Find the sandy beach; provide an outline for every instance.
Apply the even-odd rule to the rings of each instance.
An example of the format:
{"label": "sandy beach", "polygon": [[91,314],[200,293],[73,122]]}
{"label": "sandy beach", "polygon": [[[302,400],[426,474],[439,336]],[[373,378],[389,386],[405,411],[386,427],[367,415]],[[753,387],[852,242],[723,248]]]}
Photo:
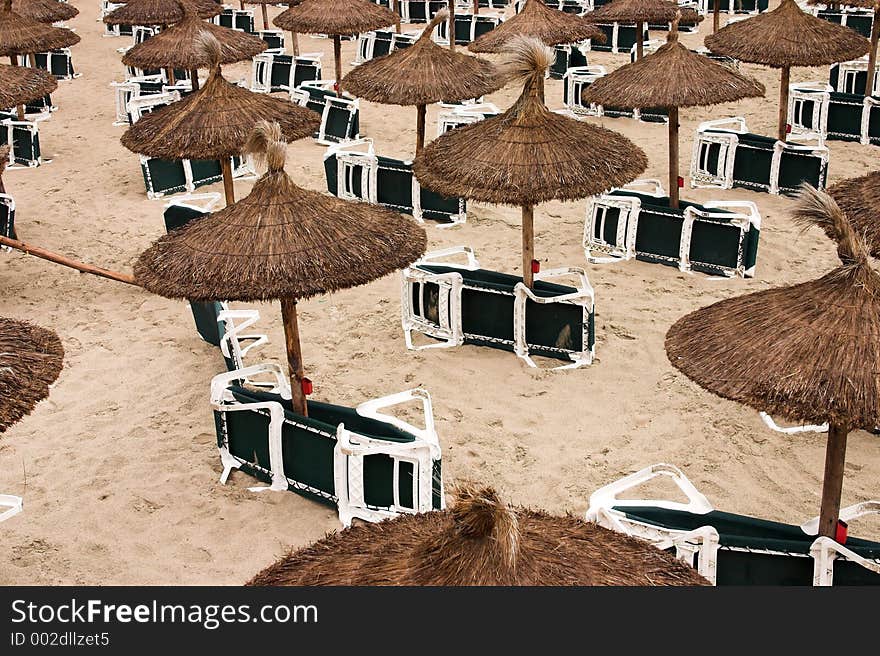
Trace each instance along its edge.
{"label": "sandy beach", "polygon": [[[768,430],[754,411],[705,392],[669,364],[663,347],[665,332],[681,315],[723,298],[818,277],[837,265],[835,245],[816,229],[803,235],[788,216],[793,199],[738,189],[725,191],[684,188],[687,200],[753,200],[764,217],[755,278],[718,280],[644,262],[588,265],[581,244],[587,202],[541,204],[535,211],[536,251],[544,267],[584,267],[596,292],[597,359],[592,366],[566,371],[532,370],[509,352],[470,346],[407,352],[400,324],[399,273],[355,289],[300,303],[300,323],[306,370],[315,385],[314,399],[352,406],[372,398],[419,386],[431,392],[448,485],[465,479],[495,485],[509,502],[582,516],[594,489],[653,462],[676,463],[717,508],[797,524],[818,514],[826,437],[818,433],[783,435]],[[24,496],[24,512],[0,526],[0,585],[117,584],[241,584],[292,546],[302,546],[340,527],[335,509],[290,493],[248,492],[255,480],[236,472],[224,487],[209,399],[209,381],[225,367],[218,351],[198,338],[188,306],[130,286],[82,274],[17,252],[0,254],[0,316],[24,319],[57,331],[66,350],[65,366],[48,399],[0,437],[0,492]],[[59,110],[39,127],[45,166],[5,172],[4,183],[15,199],[18,238],[96,264],[128,273],[139,253],[163,233],[163,200],[147,200],[137,156],[119,144],[124,127],[114,127],[114,91],[109,84],[125,77],[117,48],[130,44],[130,37],[104,38],[97,0],[72,0],[81,13],[69,23],[83,39],[72,51],[79,78],[61,82],[52,97]],[[427,224],[429,249],[469,244],[485,267],[515,273],[520,265],[519,209],[468,203],[467,224],[446,230]],[[771,69],[745,64],[741,68],[767,85],[766,98],[682,111],[682,175],[687,173],[694,129],[704,119],[744,116],[752,133],[774,134],[780,75]],[[383,156],[412,157],[415,141],[416,109],[361,102],[361,131]],[[880,497],[880,437],[860,430],[849,435],[843,505]],[[625,119],[589,118],[632,139],[648,154],[646,177],[666,180],[666,126]],[[830,140],[829,184],[880,168],[877,147]],[[304,188],[326,190],[322,160],[325,147],[307,138],[288,147],[287,170]],[[249,362],[285,362],[279,304],[256,304],[269,343],[250,353]],[[300,35],[301,52],[323,52],[324,77],[332,77],[332,42]],[[593,52],[588,59],[611,70],[629,61],[628,55]],[[849,534],[880,539],[880,525],[874,520],[852,522]],[[826,67],[793,69],[791,81],[828,80]],[[520,88],[511,85],[485,99],[504,109],[518,96]],[[562,108],[562,82],[547,80],[547,105]],[[227,80],[250,79],[250,62],[224,67]],[[711,18],[681,41],[695,48],[711,30]],[[343,42],[344,71],[355,58],[355,41]],[[436,137],[437,106],[428,108],[428,138]],[[244,197],[253,182],[238,181],[235,196]],[[223,191],[219,184],[198,191]]]}

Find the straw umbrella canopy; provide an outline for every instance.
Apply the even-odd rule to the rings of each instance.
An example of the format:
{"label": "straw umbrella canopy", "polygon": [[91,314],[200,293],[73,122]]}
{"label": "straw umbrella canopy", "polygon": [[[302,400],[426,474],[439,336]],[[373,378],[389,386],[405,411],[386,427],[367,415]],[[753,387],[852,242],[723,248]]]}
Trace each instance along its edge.
{"label": "straw umbrella canopy", "polygon": [[9,56],[13,65],[17,64],[15,55],[32,55],[39,52],[44,52],[71,46],[79,43],[80,37],[69,29],[54,27],[20,15],[11,10],[11,0],[3,0],[2,10],[0,10],[0,56]]}
{"label": "straw umbrella canopy", "polygon": [[655,52],[635,62],[624,66],[597,80],[584,91],[583,98],[585,102],[634,108],[645,107],[661,107],[668,110],[669,150],[669,192],[672,207],[678,207],[679,195],[679,107],[705,106],[735,101],[743,98],[764,96],[765,89],[762,83],[691,51],[678,41],[677,22],[674,21],[666,43]]}
{"label": "straw umbrella canopy", "polygon": [[844,212],[857,234],[864,236],[873,257],[880,258],[880,171],[875,171],[864,176],[848,179],[835,184],[828,188],[828,192]]}
{"label": "straw umbrella canopy", "polygon": [[202,33],[196,37],[203,47],[211,67],[210,75],[202,88],[179,101],[170,104],[146,115],[128,129],[121,138],[122,144],[132,152],[168,160],[194,159],[205,160],[220,160],[223,170],[224,189],[227,203],[234,202],[233,185],[230,158],[242,153],[247,140],[255,125],[262,120],[278,121],[287,140],[295,140],[312,135],[319,126],[319,117],[315,112],[270,95],[255,93],[226,81],[222,76],[220,67],[221,51],[220,42],[210,33]]}
{"label": "straw umbrella canopy", "polygon": [[68,20],[78,15],[80,10],[66,2],[60,2],[56,0],[13,0],[13,10],[21,16],[29,18],[42,23],[51,23]]}
{"label": "straw umbrella canopy", "polygon": [[57,86],[56,78],[44,70],[36,68],[0,64],[0,108],[17,107],[19,120],[24,120],[24,105],[54,91]]}
{"label": "straw umbrella canopy", "polygon": [[850,29],[818,18],[806,13],[792,0],[782,0],[781,5],[772,11],[728,25],[705,39],[705,45],[714,53],[731,56],[745,62],[759,64],[781,69],[781,81],[778,126],[778,140],[786,140],[790,69],[796,66],[819,66],[857,58],[869,50],[869,41]]}
{"label": "straw umbrella canopy", "polygon": [[261,5],[263,25],[264,30],[269,29],[269,25],[267,9],[267,5],[275,5],[279,4],[278,0],[241,0],[241,5],[243,9],[245,4]]}
{"label": "straw umbrella canopy", "polygon": [[521,38],[510,43],[511,57],[507,67],[511,77],[525,80],[522,93],[514,105],[501,115],[450,131],[429,144],[414,161],[414,172],[421,185],[447,197],[462,197],[495,204],[517,205],[522,209],[523,275],[525,284],[531,288],[535,269],[533,218],[535,204],[551,200],[574,200],[587,197],[631,181],[646,169],[647,161],[644,152],[628,139],[612,131],[572,119],[549,111],[539,97],[545,74],[555,55],[553,49],[534,38]]}
{"label": "straw umbrella canopy", "polygon": [[[139,26],[150,26],[154,25],[165,26],[179,22],[184,18],[184,13],[178,0],[132,0],[121,7],[117,8],[103,17],[103,22],[112,25]],[[186,0],[194,5],[196,11],[201,18],[210,18],[222,12],[222,6],[212,0]]]}
{"label": "straw umbrella canopy", "polygon": [[341,49],[341,36],[346,35],[358,34],[399,24],[399,16],[392,11],[369,0],[303,0],[303,2],[290,7],[275,18],[273,24],[292,33],[321,34],[332,36],[334,51],[335,78],[339,92],[338,84],[342,78]]}
{"label": "straw umbrella canopy", "polygon": [[691,566],[646,542],[567,515],[557,516],[533,509],[508,507],[492,487],[462,489],[452,509],[407,515],[377,523],[362,523],[331,534],[311,545],[288,554],[246,583],[250,586],[363,585],[450,586],[480,585],[555,586],[629,585],[634,586],[692,586],[709,584]]}
{"label": "straw umbrella canopy", "polygon": [[263,301],[280,299],[290,373],[293,409],[304,417],[307,413],[303,368],[296,309],[297,300],[365,284],[412,263],[426,251],[426,231],[415,222],[380,206],[344,200],[298,187],[284,171],[285,147],[278,124],[262,122],[252,134],[247,151],[265,154],[268,170],[255,184],[251,193],[240,201],[162,237],[140,256],[134,267],[135,280],[148,290],[166,297],[199,300]]}
{"label": "straw umbrella canopy", "polygon": [[497,53],[507,51],[511,41],[519,37],[533,37],[550,46],[573,43],[589,39],[603,44],[606,39],[603,32],[584,17],[552,9],[541,0],[526,0],[525,4],[520,12],[469,44],[468,49],[476,53]]}
{"label": "straw umbrella canopy", "polygon": [[31,412],[37,403],[49,395],[49,387],[57,378],[63,366],[64,351],[60,340],[55,332],[23,321],[0,317],[0,433],[4,432],[12,425]]}
{"label": "straw umbrella canopy", "polygon": [[211,63],[198,37],[202,34],[209,33],[215,37],[220,45],[220,64],[229,64],[250,59],[267,48],[266,42],[256,36],[210,23],[200,19],[193,5],[187,0],[178,0],[185,17],[181,21],[129,49],[122,58],[124,64],[143,69],[167,68],[169,69],[189,69],[194,91],[199,89],[197,69],[209,67]]}
{"label": "straw umbrella canopy", "polygon": [[818,225],[835,238],[841,265],[817,280],[753,293],[716,303],[684,317],[674,324],[666,335],[666,351],[672,364],[702,387],[718,395],[791,420],[829,424],[819,529],[821,535],[834,537],[839,513],[847,435],[854,428],[880,425],[880,297],[880,273],[872,267],[867,247],[831,197],[811,188],[804,189],[794,217],[806,225]]}
{"label": "straw umbrella canopy", "polygon": [[378,103],[417,107],[417,131],[416,154],[420,153],[424,145],[426,105],[441,101],[455,102],[478,97],[501,88],[505,82],[501,72],[491,63],[468,55],[451,51],[435,44],[431,37],[434,27],[448,18],[448,12],[444,9],[436,15],[413,46],[367,62],[349,72],[342,80],[341,87],[359,97]]}
{"label": "straw umbrella canopy", "polygon": [[695,24],[701,21],[703,17],[692,8],[681,9],[677,3],[666,0],[614,0],[609,3],[595,9],[586,16],[588,20],[598,23],[635,23],[637,36],[636,45],[636,59],[641,59],[643,55],[643,42],[641,37],[645,24],[657,24],[671,22],[680,14],[679,24]]}

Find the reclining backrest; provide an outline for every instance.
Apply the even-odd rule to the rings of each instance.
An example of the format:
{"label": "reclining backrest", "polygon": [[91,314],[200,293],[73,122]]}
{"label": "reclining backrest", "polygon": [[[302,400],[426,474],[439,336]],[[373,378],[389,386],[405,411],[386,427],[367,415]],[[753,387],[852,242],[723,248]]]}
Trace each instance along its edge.
{"label": "reclining backrest", "polygon": [[[71,57],[71,51],[68,47],[49,52],[37,53],[34,56],[36,67],[46,70],[58,79],[69,79],[77,76],[74,70]],[[29,63],[24,63],[21,65],[29,65]]]}
{"label": "reclining backrest", "polygon": [[377,30],[375,33],[375,38],[373,46],[373,52],[372,57],[375,58],[389,54],[391,50],[394,32],[390,30]]}
{"label": "reclining backrest", "polygon": [[279,53],[283,53],[285,46],[284,32],[276,29],[270,29],[268,30],[259,30],[258,35],[267,45],[267,51],[276,51]]}
{"label": "reclining backrest", "polygon": [[413,180],[412,163],[387,157],[377,156],[378,164],[376,196],[378,203],[405,213],[412,214],[414,207],[412,192],[413,192]]}
{"label": "reclining backrest", "polygon": [[179,193],[187,190],[188,180],[185,162],[181,160],[171,161],[145,157],[141,157],[141,166],[147,192],[149,197],[161,196],[167,194]]}
{"label": "reclining backrest", "polygon": [[16,120],[14,114],[0,113],[0,145],[11,144],[10,161],[16,164],[32,167],[39,166],[41,159],[39,138],[38,123]]}

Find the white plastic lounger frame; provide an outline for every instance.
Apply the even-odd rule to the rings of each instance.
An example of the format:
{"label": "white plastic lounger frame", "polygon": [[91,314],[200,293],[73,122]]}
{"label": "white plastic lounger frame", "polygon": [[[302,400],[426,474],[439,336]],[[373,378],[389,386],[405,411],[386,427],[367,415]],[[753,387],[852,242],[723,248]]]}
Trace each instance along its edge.
{"label": "white plastic lounger frame", "polygon": [[[0,232],[0,235],[8,237],[15,237],[11,228],[14,228],[15,210],[15,203],[14,199],[10,194],[4,193],[0,193],[0,205],[6,206],[6,209],[8,220],[7,230]],[[6,246],[0,246],[0,251],[8,252],[12,252],[13,248]]]}
{"label": "white plastic lounger frame", "polygon": [[214,192],[208,192],[204,193],[196,193],[176,198],[166,203],[164,207],[166,209],[173,206],[184,207],[198,211],[207,213],[219,208],[222,197],[220,193]]}
{"label": "white plastic lounger frame", "polygon": [[272,39],[276,40],[281,44],[277,47],[271,47],[266,49],[263,53],[271,53],[284,54],[285,50],[285,36],[283,31],[279,29],[270,29],[257,30],[257,36],[268,43],[269,43],[268,39]]}
{"label": "white plastic lounger frame", "polygon": [[[272,93],[272,70],[276,63],[275,55],[282,55],[286,53],[268,50],[253,56],[250,86],[250,90],[257,93]],[[289,75],[287,85],[281,85],[281,90],[290,92],[296,87],[294,83],[297,67],[311,67],[316,69],[319,79],[322,71],[322,61],[323,53],[317,52],[315,53],[304,53],[294,56],[290,54]]]}
{"label": "white plastic lounger frame", "polygon": [[[880,562],[864,558],[837,542],[827,537],[823,536],[816,539],[811,548],[810,552],[815,562],[813,586],[832,586],[834,561],[840,558],[854,562],[871,571],[880,574]],[[868,501],[842,508],[839,512],[839,519],[846,522],[868,515],[880,514],[880,501]],[[809,535],[816,535],[818,531],[819,517],[815,517],[802,524],[800,528]]]}
{"label": "white plastic lounger frame", "polygon": [[[221,341],[221,351],[224,357],[232,359],[236,369],[244,369],[244,358],[252,348],[268,343],[268,337],[264,334],[243,334],[244,330],[255,324],[260,318],[259,311],[254,309],[232,310],[224,307],[217,315],[217,322],[224,324],[224,335]],[[250,342],[243,346],[241,342]]]}
{"label": "white plastic lounger frame", "polygon": [[53,160],[38,155],[35,159],[29,159],[24,163],[17,162],[16,158],[14,133],[16,129],[25,130],[30,132],[32,144],[39,137],[39,123],[25,120],[21,121],[10,119],[3,119],[0,123],[0,129],[6,128],[7,136],[6,143],[10,145],[7,170],[20,169],[30,169],[35,168],[43,164],[49,163]]}
{"label": "white plastic lounger frame", "polygon": [[[854,94],[856,81],[859,75],[867,72],[868,64],[868,56],[866,55],[856,60],[838,63],[838,72],[837,87],[835,91],[840,92]],[[880,62],[875,65],[876,73],[874,79],[872,95],[876,96],[880,95]]]}
{"label": "white plastic lounger frame", "polygon": [[180,100],[180,93],[175,90],[155,94],[139,95],[132,97],[126,105],[126,109],[127,115],[130,119],[132,124],[136,123],[143,115],[151,112],[154,110]]}
{"label": "white plastic lounger frame", "polygon": [[466,125],[476,123],[485,119],[489,115],[496,115],[500,113],[500,109],[495,105],[491,103],[480,103],[457,106],[451,111],[438,114],[438,126],[437,137],[441,136],[450,130]]}
{"label": "white plastic lounger frame", "polygon": [[[816,83],[798,83],[790,85],[789,98],[787,113],[787,122],[791,129],[791,134],[817,140],[820,145],[824,145],[827,134],[827,123],[832,87],[824,83],[818,82]],[[813,106],[813,110],[808,116],[805,111],[809,106]]]}
{"label": "white plastic lounger frame", "polygon": [[571,67],[564,73],[562,80],[566,90],[566,109],[559,112],[575,118],[583,116],[603,116],[603,106],[592,103],[588,105],[584,104],[582,98],[583,91],[598,79],[605,76],[607,72],[605,66],[595,65]]}
{"label": "white plastic lounger frame", "polygon": [[23,508],[23,501],[21,497],[12,495],[0,494],[0,523],[1,523],[22,512]]}
{"label": "white plastic lounger frame", "polygon": [[144,82],[153,83],[158,83],[163,81],[163,77],[159,75],[129,78],[124,82],[111,82],[110,86],[115,89],[115,120],[113,124],[115,126],[129,125],[128,114],[128,103],[133,99],[141,96],[141,89],[140,84]]}
{"label": "white plastic lounger frame", "polygon": [[[214,376],[211,386],[211,406],[219,412],[258,411],[269,416],[268,440],[272,482],[270,486],[248,488],[254,491],[268,490],[285,491],[290,487],[310,492],[337,504],[340,522],[349,527],[353,518],[374,522],[404,514],[432,511],[433,461],[440,458],[440,444],[435,430],[430,395],[424,389],[414,389],[367,402],[358,406],[355,410],[362,416],[383,422],[416,435],[415,442],[397,443],[369,437],[349,430],[341,422],[333,435],[286,418],[282,405],[275,401],[240,404],[227,389],[230,382],[262,374],[274,374],[275,384],[272,391],[285,399],[290,399],[288,378],[279,365],[266,363]],[[285,477],[282,448],[282,425],[286,422],[336,441],[333,464],[335,496]],[[394,459],[394,504],[387,508],[369,508],[364,499],[365,484],[363,471],[364,457],[382,453]],[[414,400],[422,402],[426,429],[421,429],[378,411]],[[412,463],[415,472],[413,489],[414,509],[400,505],[399,490],[400,462]],[[244,463],[230,453],[225,440],[219,450],[223,471],[219,482],[225,484],[232,470],[239,468]]]}
{"label": "white plastic lounger frame", "polygon": [[765,424],[772,430],[785,434],[795,434],[805,432],[817,432],[822,433],[827,432],[829,428],[827,423],[819,425],[804,425],[785,427],[779,426],[770,415],[765,412],[761,411],[759,415]]}
{"label": "white plastic lounger frame", "polygon": [[[361,139],[357,133],[350,138],[342,139],[328,139],[327,124],[330,112],[333,108],[349,112],[346,134],[350,132],[356,115],[359,113],[359,99],[351,96],[346,97],[326,96],[324,101],[320,126],[315,139],[317,143],[331,146],[341,143],[357,142]],[[291,89],[289,93],[291,101],[305,107],[311,98],[307,89],[332,90],[336,82],[332,80],[316,80],[305,82],[298,87]]]}
{"label": "white plastic lounger frame", "polygon": [[[201,196],[193,193],[196,188],[190,160],[185,158],[182,162],[184,174],[184,185],[187,195],[179,199],[182,202],[175,202],[172,204],[185,204]],[[232,175],[233,179],[248,179],[256,177],[256,170],[251,155],[247,155],[240,160],[239,166],[234,166],[234,158],[233,162]],[[178,192],[158,191],[153,190],[149,172],[148,163],[152,158],[139,154],[140,163],[147,180],[147,197],[152,200],[162,198],[171,193]],[[206,211],[199,207],[193,208]]]}

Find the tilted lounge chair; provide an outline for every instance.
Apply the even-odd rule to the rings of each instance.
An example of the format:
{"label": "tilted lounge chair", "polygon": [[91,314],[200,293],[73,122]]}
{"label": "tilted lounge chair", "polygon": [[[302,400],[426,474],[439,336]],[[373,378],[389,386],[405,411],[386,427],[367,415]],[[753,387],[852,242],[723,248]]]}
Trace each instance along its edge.
{"label": "tilted lounge chair", "polygon": [[413,174],[412,162],[379,156],[374,153],[372,141],[366,138],[348,143],[329,147],[324,156],[324,165],[328,191],[340,198],[351,200],[360,200],[385,206],[402,213],[409,214],[419,221],[428,219],[439,222],[439,228],[466,222],[466,205],[464,199],[449,199],[421,187]]}
{"label": "tilted lounge chair", "polygon": [[12,169],[23,168],[33,168],[52,161],[41,156],[39,130],[39,122],[27,120],[19,121],[15,112],[0,112],[0,145],[10,144],[8,168]]}
{"label": "tilted lounge chair", "polygon": [[[601,488],[591,495],[586,519],[611,529],[647,540],[659,548],[674,551],[679,558],[693,566],[712,583],[719,585],[880,585],[880,543],[849,537],[844,545],[825,537],[817,537],[818,517],[796,526],[716,510],[677,467],[667,464],[655,464]],[[643,483],[661,476],[670,478],[687,498],[687,503],[664,500],[620,498],[622,494]],[[840,519],[847,521],[866,515],[880,513],[880,501],[871,501],[840,509]]]}
{"label": "tilted lounge chair", "polygon": [[[444,508],[440,443],[435,429],[430,395],[423,389],[415,389],[367,402],[353,408],[312,401],[308,401],[308,418],[291,411],[288,378],[277,364],[263,364],[217,375],[211,382],[211,403],[214,410],[219,452],[223,469],[220,481],[225,484],[232,470],[239,469],[268,484],[268,488],[250,488],[294,492],[337,506],[340,522],[348,527],[354,518],[373,522],[407,513],[411,514]],[[414,401],[422,403],[425,429],[420,429],[381,410]],[[256,390],[237,384],[240,379],[269,374],[275,377],[273,390]]]}
{"label": "tilted lounge chair", "polygon": [[[34,56],[34,63],[36,67],[47,71],[60,80],[71,79],[76,78],[82,75],[75,72],[72,61],[70,48],[62,48],[50,52],[36,53]],[[19,65],[24,66],[31,66],[30,56],[26,55],[19,55]]]}
{"label": "tilted lounge chair", "polygon": [[250,91],[265,93],[284,91],[288,92],[307,82],[312,82],[320,80],[322,74],[321,53],[305,53],[296,56],[279,53],[263,52],[253,57]]}
{"label": "tilted lounge chair", "polygon": [[474,104],[465,104],[456,106],[452,111],[447,112],[443,112],[438,115],[438,137],[455,128],[478,122],[497,115],[501,113],[499,108],[491,103],[478,103]]}
{"label": "tilted lounge chair", "polygon": [[712,275],[752,277],[754,273],[761,223],[761,217],[756,205],[748,201],[711,201],[703,205],[682,200],[677,209],[670,208],[669,198],[658,180],[638,180],[621,188],[591,198],[588,202],[583,241],[585,254],[590,263],[604,263],[634,259],[674,266],[683,271],[696,271]]}
{"label": "tilted lounge chair", "polygon": [[809,7],[817,17],[852,29],[866,38],[870,38],[874,16],[873,9],[869,8],[845,7],[838,6],[834,9],[827,7],[822,8],[818,6]]}
{"label": "tilted lounge chair", "polygon": [[[466,246],[430,252],[403,272],[401,301],[403,330],[408,349],[443,348],[472,344],[512,351],[532,368],[537,366],[532,356],[566,360],[570,362],[555,369],[580,367],[592,363],[595,349],[595,317],[594,294],[583,270],[578,268],[555,269],[535,274],[534,288],[530,289],[523,284],[521,277],[480,268],[472,250]],[[421,333],[437,342],[417,347],[412,340],[413,332]],[[548,282],[555,278],[574,278],[579,280],[576,287]],[[451,257],[466,256],[466,264],[452,262]]]}
{"label": "tilted lounge chair", "polygon": [[[802,182],[807,182],[821,190],[826,183],[829,151],[823,144],[796,143],[791,141],[783,142],[771,137],[749,133],[743,117],[708,121],[700,124],[695,137],[690,170],[691,187],[730,189],[734,187],[743,187],[757,191],[764,191],[774,194],[796,192]],[[791,135],[792,139],[808,140],[805,135]]]}
{"label": "tilted lounge chair", "polygon": [[263,30],[258,30],[257,35],[267,44],[267,48],[263,53],[273,53],[284,54],[286,43],[284,33],[282,30],[276,29],[265,29]]}
{"label": "tilted lounge chair", "polygon": [[321,115],[321,123],[315,138],[318,143],[330,145],[359,139],[359,100],[344,92],[342,97],[337,96],[332,80],[306,81],[290,91],[290,99],[301,106],[309,108]]}
{"label": "tilted lounge chair", "polygon": [[815,139],[822,145],[826,139],[834,140],[857,141],[864,145],[874,144],[880,146],[880,97],[855,94],[833,91],[831,85],[820,83],[792,84],[790,88],[788,111],[788,123],[791,127],[792,134]]}
{"label": "tilted lounge chair", "polygon": [[589,44],[585,42],[578,44],[564,44],[555,46],[556,57],[549,70],[550,77],[554,79],[564,79],[566,72],[572,68],[579,68],[588,66],[589,62],[586,53],[589,49]]}
{"label": "tilted lounge chair", "polygon": [[[220,162],[216,160],[168,160],[139,156],[148,199],[155,199],[178,193],[191,193],[197,188],[218,182],[223,179]],[[248,157],[232,157],[232,173],[234,179],[246,179],[256,175],[252,160]]]}

